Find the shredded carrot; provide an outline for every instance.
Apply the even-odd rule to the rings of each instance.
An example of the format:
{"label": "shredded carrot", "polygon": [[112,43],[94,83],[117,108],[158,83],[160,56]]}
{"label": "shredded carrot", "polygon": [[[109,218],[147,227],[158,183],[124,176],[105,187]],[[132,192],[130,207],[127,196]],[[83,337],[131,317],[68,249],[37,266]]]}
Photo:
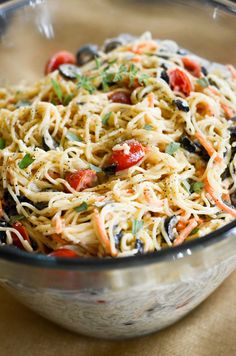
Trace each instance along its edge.
{"label": "shredded carrot", "polygon": [[213,86],[209,86],[208,88],[204,90],[204,92],[208,90],[212,92],[214,95],[219,96],[221,95],[219,91],[214,87]]}
{"label": "shredded carrot", "polygon": [[234,66],[232,65],[228,65],[227,67],[230,72],[232,75],[233,79],[236,79],[236,70]]}
{"label": "shredded carrot", "polygon": [[140,56],[136,56],[132,58],[131,61],[132,62],[137,63],[141,62],[141,57]]}
{"label": "shredded carrot", "polygon": [[146,51],[150,51],[158,49],[157,48],[157,44],[153,41],[145,41],[143,42],[138,44],[132,48],[132,52],[136,54],[142,54]]}
{"label": "shredded carrot", "polygon": [[206,192],[210,195],[213,200],[218,208],[227,213],[231,215],[236,218],[236,210],[227,205],[223,202],[221,198],[219,198],[215,195],[214,190],[209,183],[207,179],[205,179],[205,188]]}
{"label": "shredded carrot", "polygon": [[187,222],[181,221],[179,221],[176,226],[176,227],[178,231],[183,230],[186,226]]}
{"label": "shredded carrot", "polygon": [[190,234],[194,228],[195,229],[198,225],[196,219],[190,219],[187,226],[182,230],[174,242],[174,246],[177,246],[183,243]]}
{"label": "shredded carrot", "polygon": [[[217,153],[210,143],[208,143],[204,135],[199,131],[195,133],[195,136],[196,138],[206,150],[210,157],[214,154]],[[222,158],[217,154],[215,158],[215,161],[219,163],[222,162]]]}
{"label": "shredded carrot", "polygon": [[95,209],[94,212],[93,217],[93,221],[96,234],[102,245],[105,251],[108,255],[116,256],[117,254],[117,252],[112,250],[111,244],[106,231],[104,225],[102,221],[99,213],[97,209]]}
{"label": "shredded carrot", "polygon": [[230,118],[234,117],[234,113],[232,109],[227,105],[223,103],[221,103],[221,106],[224,112],[227,119],[232,119]]}
{"label": "shredded carrot", "polygon": [[154,108],[154,103],[155,97],[153,93],[152,92],[147,95],[148,105],[150,108]]}
{"label": "shredded carrot", "polygon": [[206,115],[213,116],[215,112],[214,111],[212,107],[207,103],[203,102],[202,102],[197,105],[197,111],[200,115],[204,116]]}
{"label": "shredded carrot", "polygon": [[203,219],[201,219],[201,218],[197,216],[196,218],[195,216],[195,219],[198,223],[199,224],[203,223]]}
{"label": "shredded carrot", "polygon": [[68,243],[59,236],[61,235],[56,234],[52,234],[51,236],[53,240],[57,241],[59,243],[64,245]]}
{"label": "shredded carrot", "polygon": [[230,203],[231,203],[231,199],[229,194],[228,193],[224,193],[222,196],[222,199],[227,202]]}

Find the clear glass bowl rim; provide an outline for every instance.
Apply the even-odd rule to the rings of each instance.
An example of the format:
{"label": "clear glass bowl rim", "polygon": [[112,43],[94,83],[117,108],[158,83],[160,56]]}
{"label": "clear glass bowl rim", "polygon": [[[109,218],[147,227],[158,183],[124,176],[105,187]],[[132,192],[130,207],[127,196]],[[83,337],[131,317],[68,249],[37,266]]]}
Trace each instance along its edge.
{"label": "clear glass bowl rim", "polygon": [[[6,260],[11,262],[18,263],[34,267],[75,270],[90,270],[92,271],[118,269],[122,268],[135,267],[157,263],[169,260],[175,260],[182,259],[190,254],[192,254],[196,251],[218,243],[223,240],[231,237],[230,231],[236,228],[236,218],[234,221],[213,232],[202,237],[185,243],[179,246],[164,249],[147,254],[118,258],[114,259],[110,258],[75,258],[51,257],[41,254],[28,253],[16,248],[7,246],[2,246],[0,249],[0,259]],[[0,5],[0,13],[1,15],[10,11],[14,11],[22,7],[32,4],[43,3],[43,1],[21,0],[11,0]],[[219,5],[231,12],[236,12],[236,3],[229,0],[206,0],[200,1],[194,0],[194,2],[200,2],[209,3],[213,5]]]}

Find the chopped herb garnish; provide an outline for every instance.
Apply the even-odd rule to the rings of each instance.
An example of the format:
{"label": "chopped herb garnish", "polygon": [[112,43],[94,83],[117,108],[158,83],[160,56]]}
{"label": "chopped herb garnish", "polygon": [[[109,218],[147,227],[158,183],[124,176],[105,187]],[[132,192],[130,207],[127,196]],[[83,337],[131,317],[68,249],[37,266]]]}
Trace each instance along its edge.
{"label": "chopped herb garnish", "polygon": [[66,136],[66,138],[70,141],[80,142],[82,141],[82,137],[78,135],[71,131],[67,131]]}
{"label": "chopped herb garnish", "polygon": [[108,61],[108,65],[111,66],[117,62],[117,59],[113,59],[115,60]]}
{"label": "chopped herb garnish", "polygon": [[147,123],[144,127],[145,130],[149,131],[153,130],[153,126],[148,124]]}
{"label": "chopped herb garnish", "polygon": [[172,155],[179,149],[180,145],[180,143],[172,142],[167,146],[167,147],[165,152],[170,155]]}
{"label": "chopped herb garnish", "polygon": [[136,77],[139,70],[138,67],[133,64],[131,64],[129,72],[130,86],[133,86],[134,85],[134,81]]}
{"label": "chopped herb garnish", "polygon": [[54,79],[51,79],[51,82],[55,93],[60,101],[61,103],[63,98],[62,90],[59,83]]}
{"label": "chopped herb garnish", "polygon": [[73,94],[70,94],[66,95],[63,99],[63,105],[66,106],[69,104],[74,97],[74,95]]}
{"label": "chopped herb garnish", "polygon": [[95,57],[96,69],[99,69],[101,66],[101,59],[99,57]]}
{"label": "chopped herb garnish", "polygon": [[16,108],[25,107],[30,106],[31,105],[30,101],[26,100],[21,100],[16,103]]}
{"label": "chopped herb garnish", "polygon": [[196,193],[201,193],[202,190],[204,186],[204,183],[202,182],[194,182],[191,186],[192,191]]}
{"label": "chopped herb garnish", "polygon": [[101,72],[101,77],[103,89],[105,91],[109,89],[109,85],[113,82],[114,78],[114,74],[112,73],[107,72],[107,70],[110,68],[108,67]]}
{"label": "chopped herb garnish", "polygon": [[102,172],[102,169],[101,168],[96,166],[92,164],[88,165],[90,166],[90,170],[91,169],[98,173]]}
{"label": "chopped herb garnish", "polygon": [[118,71],[115,75],[113,79],[114,82],[117,82],[122,80],[125,74],[126,76],[127,72],[128,71],[126,66],[122,64],[119,68]]}
{"label": "chopped herb garnish", "polygon": [[201,78],[197,80],[197,85],[198,83],[201,87],[205,88],[209,86],[210,84],[207,78],[206,77],[202,77],[204,78]]}
{"label": "chopped herb garnish", "polygon": [[77,77],[78,81],[77,86],[78,84],[78,88],[82,88],[88,91],[90,93],[88,94],[93,94],[95,90],[95,87],[92,82],[92,78],[90,78],[86,76],[82,75],[78,75]]}
{"label": "chopped herb garnish", "polygon": [[6,143],[4,138],[2,137],[0,137],[0,150],[4,149],[6,147]]}
{"label": "chopped herb garnish", "polygon": [[34,162],[34,159],[28,154],[26,154],[23,158],[18,164],[19,168],[21,169],[25,169],[26,168]]}
{"label": "chopped herb garnish", "polygon": [[102,117],[102,123],[103,125],[107,125],[110,118],[112,114],[112,112],[110,112],[106,114]]}
{"label": "chopped herb garnish", "polygon": [[150,77],[148,74],[144,73],[142,73],[138,78],[139,83],[142,85],[142,84],[147,85],[147,82]]}
{"label": "chopped herb garnish", "polygon": [[135,236],[142,228],[144,224],[144,222],[140,220],[136,220],[136,218],[133,222],[132,227],[132,234]]}
{"label": "chopped herb garnish", "polygon": [[193,229],[191,233],[190,234],[190,235],[194,235],[198,233],[199,229],[197,226],[195,229]]}
{"label": "chopped herb garnish", "polygon": [[83,203],[79,205],[79,206],[74,208],[75,211],[78,212],[82,212],[87,210],[88,208],[88,204],[85,202],[83,202]]}
{"label": "chopped herb garnish", "polygon": [[13,224],[17,221],[19,221],[25,218],[25,216],[23,215],[14,215],[10,217],[10,221],[9,222],[11,226]]}

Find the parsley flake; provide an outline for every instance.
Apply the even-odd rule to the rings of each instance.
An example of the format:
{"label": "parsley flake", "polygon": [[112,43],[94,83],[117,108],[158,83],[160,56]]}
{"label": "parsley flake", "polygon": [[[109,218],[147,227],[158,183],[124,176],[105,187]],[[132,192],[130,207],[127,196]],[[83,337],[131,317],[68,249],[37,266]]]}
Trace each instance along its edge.
{"label": "parsley flake", "polygon": [[107,125],[110,118],[112,114],[112,112],[109,112],[103,116],[102,119],[102,123],[103,125]]}
{"label": "parsley flake", "polygon": [[196,193],[200,194],[204,186],[204,183],[202,182],[194,182],[191,186],[192,191]]}
{"label": "parsley flake", "polygon": [[88,208],[88,204],[85,202],[83,202],[83,203],[79,205],[79,206],[74,208],[75,211],[79,213],[80,212],[86,211]]}
{"label": "parsley flake", "polygon": [[148,74],[144,73],[142,73],[138,78],[138,80],[141,86],[142,84],[147,85],[147,82],[150,77]]}
{"label": "parsley flake", "polygon": [[142,228],[144,224],[144,222],[140,220],[137,220],[135,219],[132,224],[132,234],[135,236]]}
{"label": "parsley flake", "polygon": [[101,66],[101,59],[97,57],[95,57],[96,69],[99,69]]}
{"label": "parsley flake", "polygon": [[131,64],[129,72],[130,86],[133,86],[134,85],[134,81],[136,77],[139,70],[138,67],[133,64]]}
{"label": "parsley flake", "polygon": [[0,150],[4,149],[6,147],[6,143],[4,138],[2,137],[0,137]]}
{"label": "parsley flake", "polygon": [[194,229],[193,229],[191,233],[190,234],[190,235],[194,235],[197,234],[200,229],[197,227]]}
{"label": "parsley flake", "polygon": [[67,131],[66,136],[66,138],[70,141],[81,142],[82,140],[81,136],[78,135],[71,131]]}
{"label": "parsley flake", "polygon": [[92,78],[90,78],[86,76],[82,75],[79,75],[77,76],[78,82],[77,84],[78,88],[82,88],[87,91],[90,93],[88,94],[93,94],[96,88],[95,87],[92,82]]}
{"label": "parsley flake", "polygon": [[21,169],[25,169],[26,168],[34,162],[34,159],[28,154],[26,154],[23,158],[18,164],[19,168]]}
{"label": "parsley flake", "polygon": [[54,79],[51,79],[51,81],[53,88],[54,91],[60,101],[61,103],[63,98],[62,90],[59,83]]}
{"label": "parsley flake", "polygon": [[24,219],[26,217],[23,215],[14,215],[10,217],[10,221],[9,222],[11,226],[13,224],[17,221],[19,221]]}
{"label": "parsley flake", "polygon": [[153,126],[148,124],[147,123],[144,127],[145,130],[149,131],[153,130]]}
{"label": "parsley flake", "polygon": [[205,88],[209,86],[210,84],[207,78],[206,77],[202,77],[204,78],[201,78],[197,80],[197,85],[198,83],[201,87]]}
{"label": "parsley flake", "polygon": [[167,147],[165,151],[167,154],[172,155],[179,149],[180,145],[180,143],[172,142],[167,146]]}

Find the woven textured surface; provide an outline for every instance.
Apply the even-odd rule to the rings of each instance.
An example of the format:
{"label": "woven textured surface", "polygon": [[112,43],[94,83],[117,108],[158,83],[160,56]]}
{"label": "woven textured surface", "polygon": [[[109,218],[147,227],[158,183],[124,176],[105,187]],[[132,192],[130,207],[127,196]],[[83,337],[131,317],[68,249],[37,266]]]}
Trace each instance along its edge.
{"label": "woven textured surface", "polygon": [[163,356],[209,356],[236,355],[236,340],[235,336],[236,328],[236,272],[234,272],[214,294],[208,298],[205,302],[189,315],[179,322],[165,330],[155,334],[141,338],[123,341],[110,341],[93,339],[71,333],[59,327],[35,314],[17,302],[6,292],[0,288],[0,354],[6,356],[23,356],[27,355],[34,356],[106,356],[130,355],[141,356],[150,356],[154,355]]}

